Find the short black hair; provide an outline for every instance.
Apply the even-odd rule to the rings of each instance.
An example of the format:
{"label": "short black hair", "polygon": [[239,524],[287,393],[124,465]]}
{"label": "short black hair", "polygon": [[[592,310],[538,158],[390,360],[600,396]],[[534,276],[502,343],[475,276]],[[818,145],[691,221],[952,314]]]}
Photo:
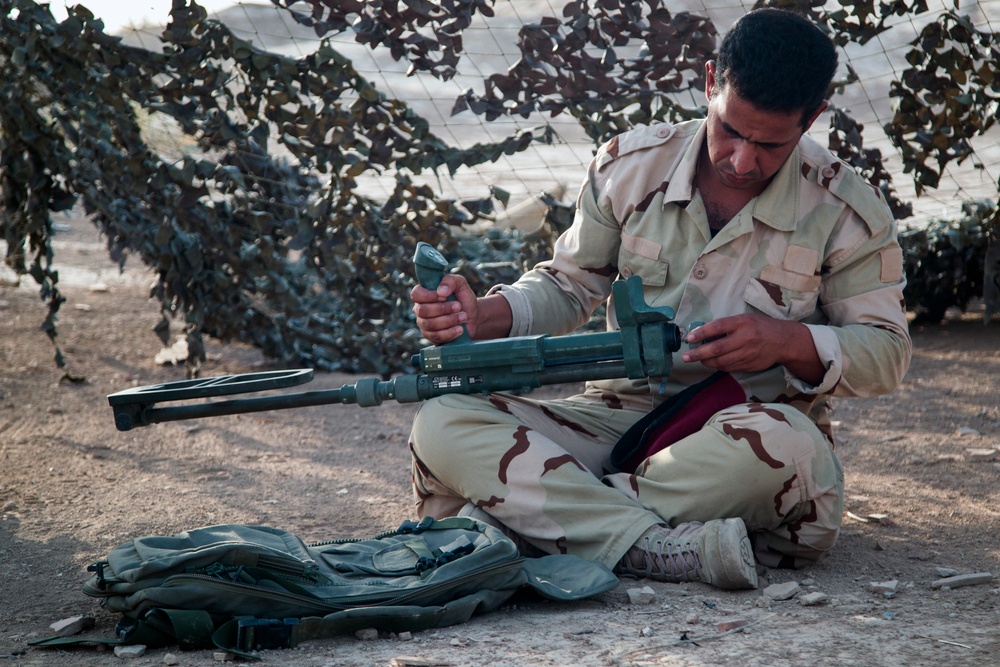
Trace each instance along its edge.
{"label": "short black hair", "polygon": [[837,53],[832,40],[813,22],[799,14],[774,8],[762,8],[747,13],[734,24],[723,39],[716,63],[716,87],[720,90],[727,85],[732,86],[740,97],[762,110],[788,112],[802,110],[802,124],[806,122],[823,102],[837,67]]}

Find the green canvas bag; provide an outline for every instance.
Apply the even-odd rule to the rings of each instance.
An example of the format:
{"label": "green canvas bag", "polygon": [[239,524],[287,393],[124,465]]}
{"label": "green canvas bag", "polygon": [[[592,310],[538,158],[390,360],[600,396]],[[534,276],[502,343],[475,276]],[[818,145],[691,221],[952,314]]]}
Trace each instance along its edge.
{"label": "green canvas bag", "polygon": [[125,543],[88,569],[94,574],[83,586],[85,594],[100,598],[105,609],[123,614],[114,639],[49,638],[32,642],[34,646],[59,647],[82,643],[166,645],[178,644],[186,648],[218,647],[251,659],[255,650],[294,646],[305,640],[334,636],[368,628],[394,632],[422,630],[465,622],[475,614],[494,610],[524,586],[552,600],[579,600],[615,588],[619,579],[604,565],[565,554],[525,559],[512,541],[496,528],[467,517],[437,519],[404,522],[399,528],[365,539],[345,539],[308,544],[285,530],[263,526],[223,525],[198,528],[170,536],[145,536]]}

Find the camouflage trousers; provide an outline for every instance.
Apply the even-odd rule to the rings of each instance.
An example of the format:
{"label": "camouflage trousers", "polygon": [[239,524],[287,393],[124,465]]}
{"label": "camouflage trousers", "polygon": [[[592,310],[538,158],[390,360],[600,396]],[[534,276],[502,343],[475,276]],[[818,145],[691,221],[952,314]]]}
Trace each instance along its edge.
{"label": "camouflage trousers", "polygon": [[416,417],[410,439],[414,491],[418,515],[452,516],[470,501],[544,552],[574,554],[613,566],[651,525],[741,517],[750,531],[758,561],[770,567],[803,567],[815,561],[834,546],[843,513],[843,470],[828,441],[808,417],[788,405],[751,403],[734,406],[715,414],[701,430],[646,459],[633,474],[610,470],[609,456],[615,443],[644,413],[620,409],[583,397],[542,401],[502,394],[486,396],[449,395],[424,402]]}

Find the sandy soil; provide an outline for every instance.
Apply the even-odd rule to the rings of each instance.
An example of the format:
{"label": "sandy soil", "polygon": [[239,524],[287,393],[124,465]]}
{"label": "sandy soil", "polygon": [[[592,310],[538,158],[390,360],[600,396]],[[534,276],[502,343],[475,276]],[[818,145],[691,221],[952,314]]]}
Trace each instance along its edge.
{"label": "sandy soil", "polygon": [[[839,451],[847,470],[847,511],[842,538],[831,557],[805,572],[767,570],[760,591],[722,592],[699,584],[673,585],[627,581],[615,590],[582,603],[558,604],[527,598],[458,627],[366,641],[350,636],[262,654],[266,664],[306,666],[391,665],[988,665],[1000,654],[1000,581],[952,589],[934,589],[940,568],[1000,574],[1000,462],[969,460],[966,450],[1000,448],[1000,331],[973,313],[913,331],[917,354],[905,385],[891,397],[838,403]],[[64,264],[67,301],[60,316],[60,341],[80,382],[69,382],[52,361],[52,348],[39,329],[45,310],[32,286],[0,286],[0,665],[109,665],[122,659],[94,648],[60,651],[27,648],[27,641],[52,634],[49,624],[80,613],[97,618],[93,634],[109,637],[116,618],[80,592],[87,566],[124,541],[145,534],[169,534],[201,525],[231,522],[273,524],[314,540],[372,534],[412,516],[406,438],[414,407],[395,404],[371,408],[331,406],[161,424],[124,433],[116,431],[105,395],[133,386],[183,379],[183,369],[153,363],[160,344],[150,329],[159,317],[154,304],[145,298],[146,275],[131,269],[122,277],[109,270],[91,229],[77,226],[62,233],[57,255]],[[204,377],[273,368],[252,348],[211,343]],[[790,581],[826,596],[824,604],[806,607],[801,600],[771,601],[761,594],[769,584]],[[173,652],[181,665],[215,665],[213,651]],[[648,584],[657,595],[650,605],[629,604],[626,589]],[[321,373],[307,389],[338,387],[358,377]],[[161,665],[167,650],[157,649],[129,662],[136,665]],[[871,590],[871,582],[898,581],[894,596]],[[720,624],[740,620],[750,623],[739,632],[721,632]],[[859,521],[871,515],[887,515],[883,521]],[[573,388],[546,388],[553,395]],[[90,289],[102,281],[107,291]]]}

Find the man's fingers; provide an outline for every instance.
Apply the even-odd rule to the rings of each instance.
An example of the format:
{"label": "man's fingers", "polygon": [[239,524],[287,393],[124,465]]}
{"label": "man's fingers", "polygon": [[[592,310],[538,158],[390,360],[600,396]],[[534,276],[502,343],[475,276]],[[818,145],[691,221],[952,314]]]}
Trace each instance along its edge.
{"label": "man's fingers", "polygon": [[439,334],[456,328],[461,333],[461,325],[467,321],[467,315],[463,312],[459,312],[431,317],[423,317],[418,314],[417,321],[417,325],[424,334]]}
{"label": "man's fingers", "polygon": [[[689,343],[697,343],[697,347],[693,347],[681,355],[685,362],[705,361],[726,354],[735,349],[734,342],[730,337],[723,334],[709,337],[704,337],[694,340],[689,339]],[[695,330],[700,332],[700,328]]]}
{"label": "man's fingers", "polygon": [[431,302],[414,303],[413,311],[418,318],[428,320],[458,314],[462,309],[461,305],[458,301],[442,302],[435,301]]}
{"label": "man's fingers", "polygon": [[465,290],[472,292],[465,278],[456,274],[447,274],[442,279],[437,289],[438,297],[445,298],[453,294],[457,297],[459,293]]}
{"label": "man's fingers", "polygon": [[467,313],[461,310],[461,305],[457,302],[446,302],[414,304],[413,310],[417,318],[417,325],[426,339],[435,344],[451,341],[463,333],[462,324],[466,322],[468,318]]}
{"label": "man's fingers", "polygon": [[463,312],[435,318],[431,320],[422,322],[418,317],[418,324],[424,336],[433,343],[438,344],[452,340],[458,337],[464,333],[462,325],[467,319],[467,315]]}
{"label": "man's fingers", "polygon": [[425,338],[433,344],[437,345],[449,342],[457,338],[465,332],[461,326],[434,332],[424,331],[423,334]]}
{"label": "man's fingers", "polygon": [[[464,277],[452,274],[443,277],[436,290],[431,290],[418,285],[411,290],[410,296],[413,303],[412,310],[416,317],[416,322],[423,336],[433,344],[441,344],[452,340],[465,333],[462,325],[468,322],[471,313],[475,317],[476,299]],[[458,297],[451,300],[447,300],[450,296]]]}
{"label": "man's fingers", "polygon": [[414,304],[431,303],[437,303],[442,300],[434,290],[430,290],[424,287],[417,285],[411,289],[410,296],[411,300]]}
{"label": "man's fingers", "polygon": [[716,340],[732,334],[738,329],[737,322],[735,317],[726,317],[704,323],[688,332],[684,340],[689,343],[702,343]]}

